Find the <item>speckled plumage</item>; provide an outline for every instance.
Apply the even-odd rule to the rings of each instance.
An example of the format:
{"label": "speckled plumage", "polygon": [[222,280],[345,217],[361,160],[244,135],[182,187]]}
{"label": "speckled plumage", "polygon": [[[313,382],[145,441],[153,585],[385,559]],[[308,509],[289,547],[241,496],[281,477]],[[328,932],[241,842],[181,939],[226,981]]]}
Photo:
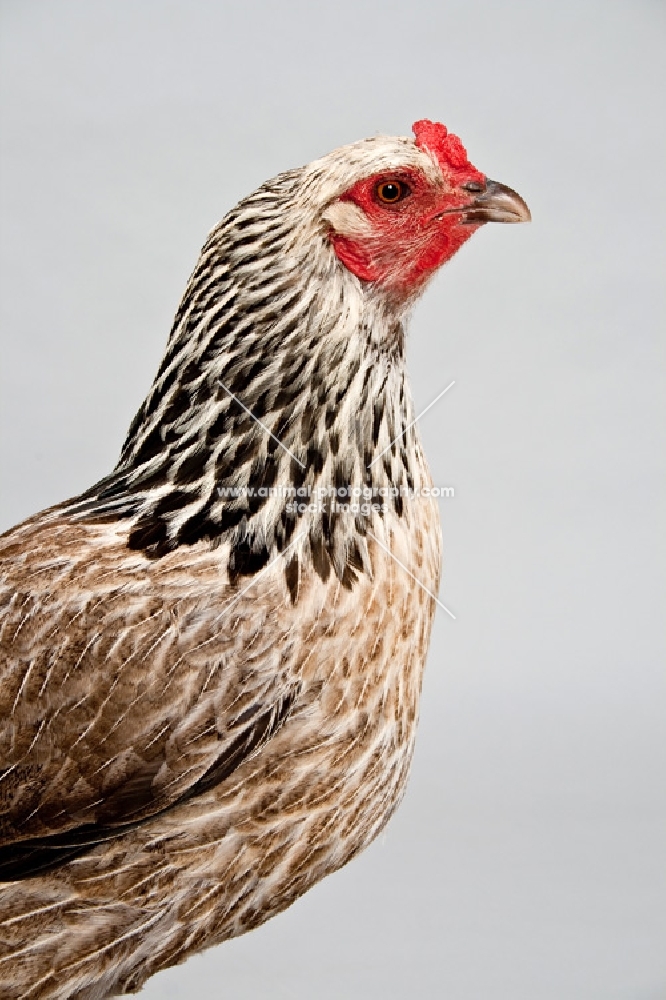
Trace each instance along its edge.
{"label": "speckled plumage", "polygon": [[[413,748],[422,675],[439,578],[440,534],[435,501],[394,495],[431,484],[405,382],[403,321],[415,294],[358,279],[336,256],[329,237],[335,226],[360,226],[342,195],[365,176],[405,167],[442,186],[438,157],[409,139],[380,138],[348,146],[303,169],[283,174],[240,203],[210,235],[181,303],[158,375],[128,434],[115,472],[81,496],[35,516],[2,536],[0,707],[0,976],[4,997],[94,1000],[139,989],[147,977],[194,952],[259,925],[367,845],[386,822],[403,794]],[[224,489],[280,485],[317,489],[321,484],[392,491],[385,510],[339,513],[329,507],[292,513],[282,496],[224,496]]]}

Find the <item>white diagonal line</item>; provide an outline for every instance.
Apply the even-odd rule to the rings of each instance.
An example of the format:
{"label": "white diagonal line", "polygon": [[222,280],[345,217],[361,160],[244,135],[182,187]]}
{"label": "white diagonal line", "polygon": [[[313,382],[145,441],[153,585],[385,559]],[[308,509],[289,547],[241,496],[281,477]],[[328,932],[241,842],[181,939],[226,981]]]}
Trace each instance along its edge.
{"label": "white diagonal line", "polygon": [[395,437],[383,451],[379,453],[367,467],[369,469],[389,450],[396,441],[407,433],[407,431],[433,406],[455,383],[455,379],[424,409],[420,412],[400,434]]}
{"label": "white diagonal line", "polygon": [[279,438],[274,435],[266,425],[262,423],[250,409],[242,403],[242,402],[222,381],[218,379],[220,385],[244,411],[248,413],[252,418],[287,454],[303,468],[306,468],[305,464],[298,459],[282,442]]}
{"label": "white diagonal line", "polygon": [[366,532],[418,585],[425,592],[453,619],[456,620],[456,616],[410,571],[370,530],[366,528]]}
{"label": "white diagonal line", "polygon": [[305,532],[298,535],[278,555],[275,559],[265,566],[263,570],[254,575],[251,581],[234,599],[230,604],[226,606],[223,610],[214,620],[215,624],[228,613],[231,609],[249,590],[257,581],[261,577],[271,569],[276,563],[280,561],[288,550],[293,547],[300,538],[304,537]]}

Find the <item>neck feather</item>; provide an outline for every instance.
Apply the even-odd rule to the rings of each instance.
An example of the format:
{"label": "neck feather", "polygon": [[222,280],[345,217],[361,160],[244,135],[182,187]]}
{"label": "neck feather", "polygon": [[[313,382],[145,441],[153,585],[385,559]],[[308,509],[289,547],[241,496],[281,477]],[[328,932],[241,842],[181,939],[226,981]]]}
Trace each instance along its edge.
{"label": "neck feather", "polygon": [[[325,232],[305,232],[307,213],[299,218],[299,170],[269,182],[235,208],[210,235],[181,302],[157,376],[131,426],[115,471],[71,506],[71,514],[93,520],[130,520],[129,545],[155,559],[181,545],[228,544],[230,576],[255,572],[299,535],[306,539],[305,549],[320,575],[327,577],[331,569],[348,586],[366,561],[364,537],[374,513],[339,514],[321,489],[372,489],[397,516],[407,516],[400,490],[413,489],[423,463],[405,374],[403,325],[395,307],[350,274],[336,259]],[[320,507],[298,512],[287,493],[301,490],[301,507]]]}

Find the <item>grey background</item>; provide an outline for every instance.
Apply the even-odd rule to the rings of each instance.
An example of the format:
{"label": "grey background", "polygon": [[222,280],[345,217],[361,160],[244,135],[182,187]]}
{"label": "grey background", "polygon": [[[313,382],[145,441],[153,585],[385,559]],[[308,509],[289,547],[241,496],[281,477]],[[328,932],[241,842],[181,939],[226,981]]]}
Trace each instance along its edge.
{"label": "grey background", "polygon": [[2,3],[2,195],[2,528],[85,487],[113,466],[126,428],[154,374],[180,294],[207,231],[236,201],[268,176],[376,131],[405,135],[416,117],[438,118],[460,134],[478,168],[521,191],[533,211],[531,227],[486,226],[436,279],[413,316],[408,360],[417,407],[424,407],[453,378],[457,385],[423,418],[422,431],[437,485],[455,487],[456,498],[442,501],[446,569],[440,598],[458,615],[455,623],[438,611],[424,690],[420,737],[408,796],[386,832],[364,855],[263,928],[156,977],[143,992],[147,1000],[203,995],[233,998],[444,998],[458,1000],[651,1000],[666,997],[665,686],[658,563],[662,359],[657,343],[664,256],[664,6],[655,2],[466,3],[244,3],[14,0]]}

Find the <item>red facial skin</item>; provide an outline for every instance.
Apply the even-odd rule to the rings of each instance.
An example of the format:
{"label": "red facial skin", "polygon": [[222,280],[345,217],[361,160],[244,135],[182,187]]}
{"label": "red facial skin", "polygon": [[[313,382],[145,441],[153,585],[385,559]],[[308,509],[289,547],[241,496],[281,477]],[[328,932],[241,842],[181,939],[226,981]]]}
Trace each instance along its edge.
{"label": "red facial skin", "polygon": [[[465,224],[455,208],[463,209],[474,201],[475,195],[461,186],[470,183],[485,185],[485,176],[470,164],[458,137],[447,133],[445,126],[428,122],[417,122],[414,127],[418,145],[425,146],[436,155],[443,175],[436,185],[417,169],[406,169],[374,175],[357,183],[342,196],[341,200],[351,202],[360,208],[371,225],[373,231],[369,236],[355,237],[332,233],[331,239],[336,255],[349,270],[363,281],[376,282],[400,295],[409,295],[415,291],[470,238],[480,225]],[[411,193],[394,204],[383,203],[378,194],[378,186],[389,181],[405,183]]]}

